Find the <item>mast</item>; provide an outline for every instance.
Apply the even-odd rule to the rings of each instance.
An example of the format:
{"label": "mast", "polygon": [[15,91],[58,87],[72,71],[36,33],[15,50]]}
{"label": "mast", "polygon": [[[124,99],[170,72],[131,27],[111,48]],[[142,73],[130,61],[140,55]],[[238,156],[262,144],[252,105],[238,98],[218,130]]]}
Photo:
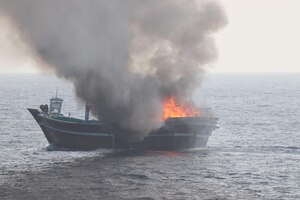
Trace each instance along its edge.
{"label": "mast", "polygon": [[85,120],[88,121],[89,119],[89,115],[91,106],[86,102],[85,109]]}

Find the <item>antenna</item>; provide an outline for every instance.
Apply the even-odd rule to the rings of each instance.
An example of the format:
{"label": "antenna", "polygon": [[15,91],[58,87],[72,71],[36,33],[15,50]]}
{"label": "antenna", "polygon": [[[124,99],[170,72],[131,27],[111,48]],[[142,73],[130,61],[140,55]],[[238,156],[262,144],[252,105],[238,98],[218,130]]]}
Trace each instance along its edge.
{"label": "antenna", "polygon": [[58,95],[58,90],[59,88],[57,86],[56,91],[56,99]]}

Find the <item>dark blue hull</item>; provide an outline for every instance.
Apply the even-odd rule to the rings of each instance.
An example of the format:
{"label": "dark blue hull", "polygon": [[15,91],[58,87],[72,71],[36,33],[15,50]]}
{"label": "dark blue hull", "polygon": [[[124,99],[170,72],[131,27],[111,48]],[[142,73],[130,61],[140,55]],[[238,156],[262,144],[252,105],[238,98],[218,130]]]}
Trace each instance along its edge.
{"label": "dark blue hull", "polygon": [[205,123],[198,123],[197,118],[183,119],[174,119],[167,122],[165,126],[148,134],[143,141],[135,143],[129,142],[126,136],[126,132],[119,129],[115,129],[115,127],[104,124],[98,121],[88,122],[90,121],[75,122],[71,122],[54,119],[44,115],[36,109],[28,109],[38,123],[50,144],[60,147],[77,150],[92,150],[100,148],[111,149],[118,149],[139,148],[149,150],[180,150],[194,148],[205,147],[210,134],[215,127],[214,125]]}

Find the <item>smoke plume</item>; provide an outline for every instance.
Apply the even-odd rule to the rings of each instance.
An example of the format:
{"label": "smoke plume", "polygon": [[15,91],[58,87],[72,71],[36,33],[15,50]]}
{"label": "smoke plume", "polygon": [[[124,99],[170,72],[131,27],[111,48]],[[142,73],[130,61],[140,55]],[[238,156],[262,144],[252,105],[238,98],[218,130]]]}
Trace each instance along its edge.
{"label": "smoke plume", "polygon": [[204,69],[208,63],[216,59],[216,51],[212,34],[221,28],[227,23],[221,7],[216,1],[206,0],[21,0],[0,0],[0,15],[10,20],[18,30],[21,37],[35,53],[36,59],[41,60],[54,69],[58,76],[68,79],[74,83],[77,96],[93,105],[92,111],[95,116],[101,115],[103,120],[112,121],[122,128],[130,130],[134,133],[131,138],[138,139],[156,126],[156,119],[160,119],[162,100],[171,95],[176,97],[181,102],[187,101],[201,82]]}

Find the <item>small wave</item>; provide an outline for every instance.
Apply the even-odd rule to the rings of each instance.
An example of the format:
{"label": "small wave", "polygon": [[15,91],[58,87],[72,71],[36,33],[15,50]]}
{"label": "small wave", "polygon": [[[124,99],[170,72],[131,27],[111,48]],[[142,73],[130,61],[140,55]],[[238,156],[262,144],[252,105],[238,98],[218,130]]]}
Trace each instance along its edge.
{"label": "small wave", "polygon": [[242,146],[236,145],[238,146],[234,146],[233,148],[242,148]]}
{"label": "small wave", "polygon": [[300,149],[300,147],[292,146],[288,146],[284,148],[286,148],[296,150]]}
{"label": "small wave", "polygon": [[143,174],[137,174],[131,173],[133,174],[128,174],[126,175],[132,178],[139,179],[149,179],[149,177],[147,175]]}
{"label": "small wave", "polygon": [[137,200],[154,200],[154,198],[148,197],[141,197],[137,198]]}
{"label": "small wave", "polygon": [[73,151],[71,149],[60,147],[58,147],[52,144],[49,144],[46,148],[47,151]]}
{"label": "small wave", "polygon": [[271,123],[261,122],[259,122],[257,123],[252,124],[255,126],[268,126],[273,125]]}
{"label": "small wave", "polygon": [[49,144],[45,149],[48,151],[65,151],[80,152],[92,152],[107,153],[114,153],[115,151],[116,150],[108,149],[101,149],[101,148],[93,150],[78,150],[72,149],[61,147],[59,147],[53,144]]}
{"label": "small wave", "polygon": [[262,148],[271,149],[280,149],[295,150],[300,150],[300,147],[294,146],[261,146]]}
{"label": "small wave", "polygon": [[296,154],[300,153],[300,147],[296,146],[249,146],[244,150],[248,149],[250,151],[260,151],[276,153],[289,153]]}
{"label": "small wave", "polygon": [[115,150],[110,150],[111,152],[112,153],[108,155],[111,157],[129,157],[142,156],[146,155],[145,151],[136,149],[113,149]]}
{"label": "small wave", "polygon": [[272,107],[272,105],[267,104],[263,105],[265,104],[261,105],[257,105],[257,107],[262,108],[268,107]]}

